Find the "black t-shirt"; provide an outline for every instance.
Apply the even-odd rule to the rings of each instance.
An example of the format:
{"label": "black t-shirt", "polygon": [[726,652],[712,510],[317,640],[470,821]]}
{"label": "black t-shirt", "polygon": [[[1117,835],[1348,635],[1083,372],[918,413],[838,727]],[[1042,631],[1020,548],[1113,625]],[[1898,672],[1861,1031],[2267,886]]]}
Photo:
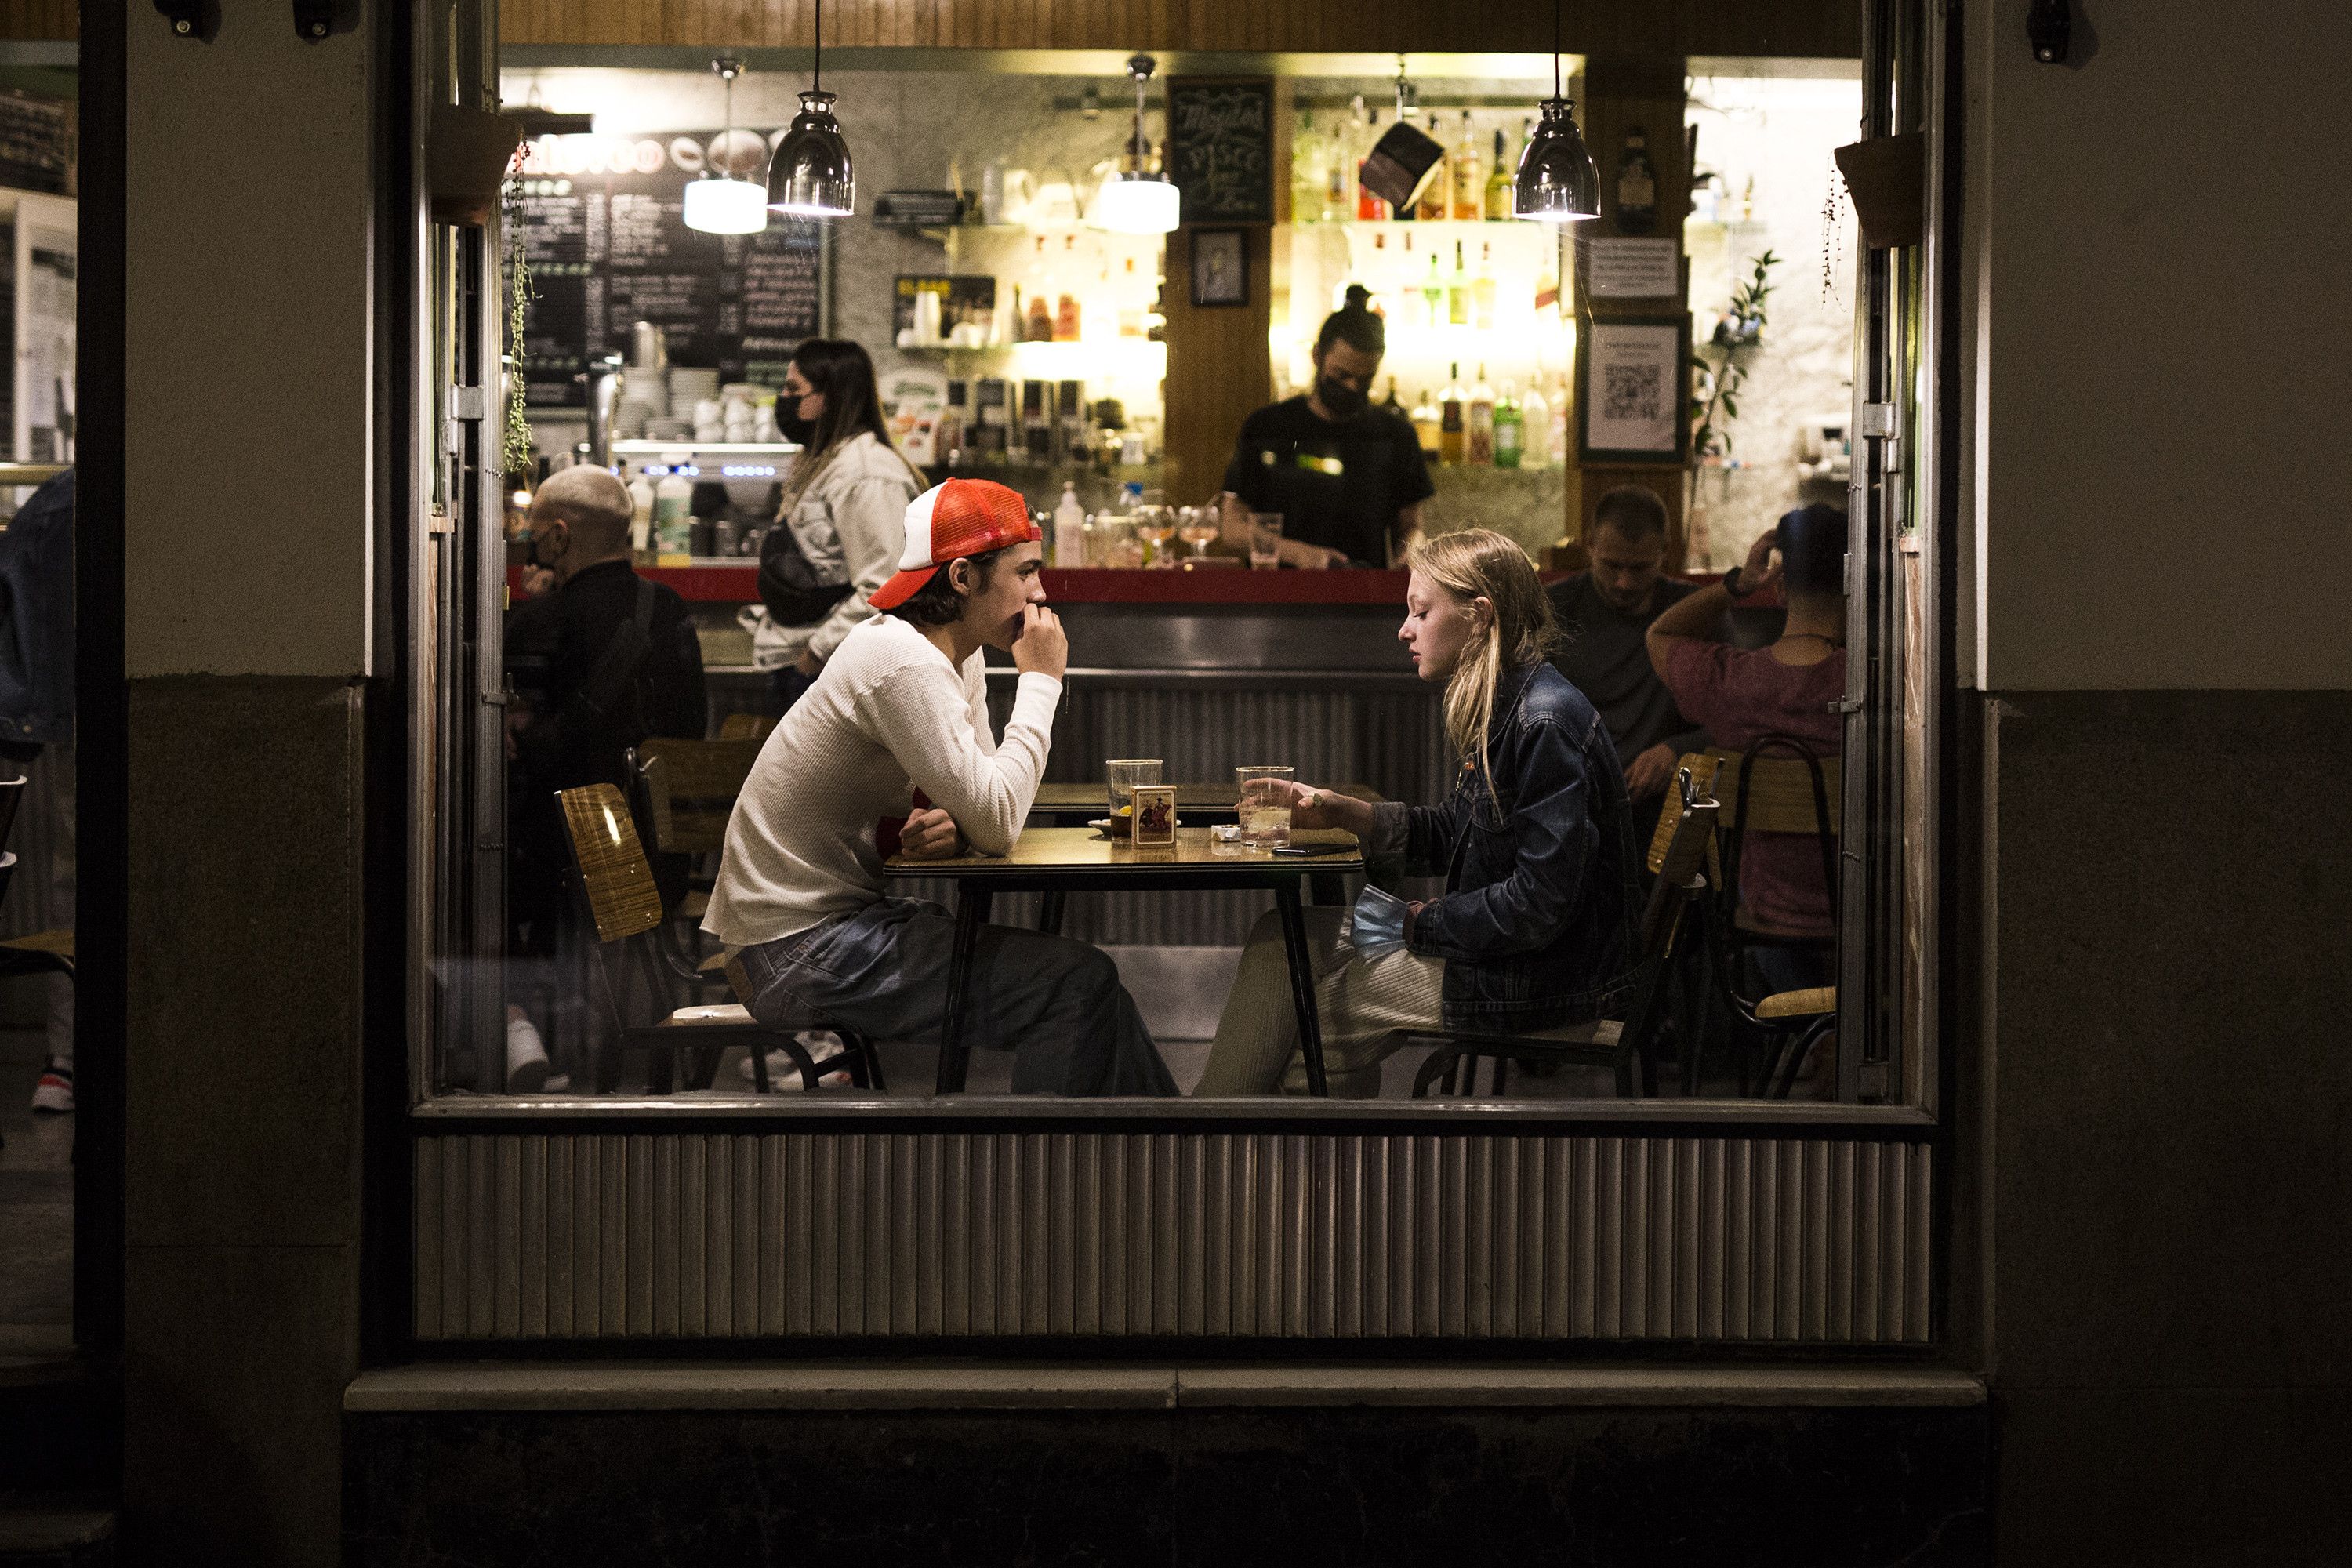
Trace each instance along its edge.
{"label": "black t-shirt", "polygon": [[1258,409],[1246,418],[1224,479],[1224,488],[1241,497],[1255,511],[1282,513],[1285,537],[1342,551],[1354,562],[1380,567],[1389,565],[1401,510],[1431,496],[1434,488],[1411,423],[1378,405],[1350,420],[1333,424],[1316,416],[1304,394]]}

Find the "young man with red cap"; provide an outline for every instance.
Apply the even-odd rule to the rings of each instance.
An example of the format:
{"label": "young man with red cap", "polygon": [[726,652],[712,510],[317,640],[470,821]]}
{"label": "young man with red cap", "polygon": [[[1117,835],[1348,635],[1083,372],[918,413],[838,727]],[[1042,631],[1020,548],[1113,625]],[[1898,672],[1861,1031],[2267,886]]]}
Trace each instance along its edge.
{"label": "young man with red cap", "polygon": [[[765,743],[734,808],[704,927],[739,959],[754,1016],[784,1027],[814,1016],[884,1040],[934,1040],[944,1017],[954,921],[936,904],[883,896],[881,864],[893,852],[921,858],[1006,853],[1020,832],[1043,774],[1066,660],[1066,638],[1042,590],[1040,536],[1019,493],[987,480],[951,479],[908,505],[902,569],[868,597],[880,615],[853,629]],[[983,925],[970,979],[969,1043],[1014,1052],[1015,1092],[1173,1095],[1176,1087],[1107,954],[1082,942],[1031,931]],[[991,731],[982,672],[984,647],[1009,652],[1021,675],[1001,742]]]}

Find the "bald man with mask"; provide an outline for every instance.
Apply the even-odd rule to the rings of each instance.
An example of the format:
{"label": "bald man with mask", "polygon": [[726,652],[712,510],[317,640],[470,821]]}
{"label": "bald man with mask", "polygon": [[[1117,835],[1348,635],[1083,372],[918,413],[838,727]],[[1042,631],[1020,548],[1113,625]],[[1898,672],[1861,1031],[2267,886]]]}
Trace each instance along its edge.
{"label": "bald man with mask", "polygon": [[583,464],[556,471],[537,489],[529,513],[533,564],[544,573],[541,593],[510,612],[504,635],[506,666],[519,697],[508,714],[510,870],[509,903],[519,951],[551,952],[552,926],[562,919],[562,872],[568,858],[551,793],[603,781],[624,788],[626,752],[650,735],[700,737],[705,731],[704,671],[693,622],[679,595],[633,572],[629,549],[630,504],[626,489],[611,472]]}

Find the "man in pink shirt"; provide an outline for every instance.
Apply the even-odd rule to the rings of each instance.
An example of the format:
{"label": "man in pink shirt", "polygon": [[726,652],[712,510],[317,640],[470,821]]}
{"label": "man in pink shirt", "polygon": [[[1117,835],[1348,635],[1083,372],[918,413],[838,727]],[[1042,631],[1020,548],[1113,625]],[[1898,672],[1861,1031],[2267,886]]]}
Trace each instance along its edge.
{"label": "man in pink shirt", "polygon": [[[1727,751],[1747,752],[1763,735],[1786,735],[1806,743],[1828,768],[1838,765],[1843,723],[1835,709],[1846,688],[1844,558],[1847,536],[1846,513],[1817,503],[1789,513],[1754,542],[1745,563],[1708,587],[1678,601],[1658,617],[1647,633],[1648,656],[1681,712]],[[1826,938],[1835,933],[1832,890],[1824,887],[1819,846],[1811,835],[1748,832],[1738,877],[1742,926],[1772,935]],[[1789,613],[1779,640],[1763,648],[1744,650],[1710,639],[1732,600],[1768,590],[1784,584]],[[1828,984],[1827,967],[1800,952],[1758,948],[1756,955],[1775,990]]]}

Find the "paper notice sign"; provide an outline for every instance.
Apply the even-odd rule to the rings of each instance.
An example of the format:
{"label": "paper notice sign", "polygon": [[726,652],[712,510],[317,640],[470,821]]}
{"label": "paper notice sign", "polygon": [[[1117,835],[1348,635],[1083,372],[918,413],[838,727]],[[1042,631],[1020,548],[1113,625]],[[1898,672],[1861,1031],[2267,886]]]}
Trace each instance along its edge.
{"label": "paper notice sign", "polygon": [[1682,290],[1677,243],[1670,238],[1594,237],[1590,240],[1580,258],[1590,298],[1678,298]]}

